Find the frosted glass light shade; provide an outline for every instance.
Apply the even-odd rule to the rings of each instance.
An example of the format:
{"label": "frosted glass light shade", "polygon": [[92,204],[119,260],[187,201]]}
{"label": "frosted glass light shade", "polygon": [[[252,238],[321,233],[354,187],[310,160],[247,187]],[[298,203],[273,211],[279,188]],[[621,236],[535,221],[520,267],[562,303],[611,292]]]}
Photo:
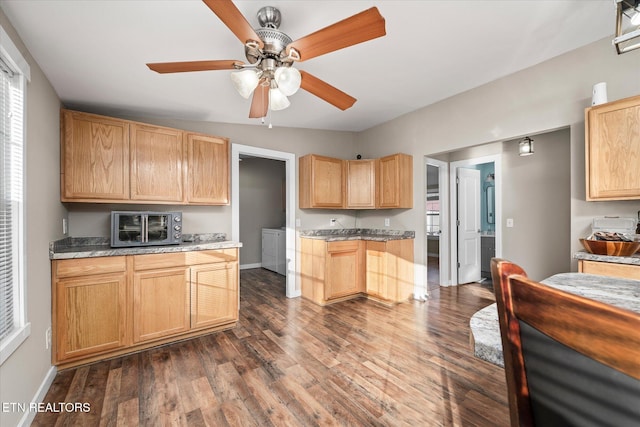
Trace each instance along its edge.
{"label": "frosted glass light shade", "polygon": [[230,74],[233,85],[238,92],[243,98],[248,99],[249,97],[257,86],[259,81],[258,75],[256,71],[251,69],[247,69],[242,71],[236,72]]}
{"label": "frosted glass light shade", "polygon": [[522,140],[519,144],[519,155],[522,156],[526,156],[531,155],[534,153],[533,140],[527,137]]}
{"label": "frosted glass light shade", "polygon": [[292,67],[278,67],[274,74],[274,78],[281,92],[286,96],[290,96],[296,93],[300,87],[301,83],[301,76],[300,72],[296,69]]}
{"label": "frosted glass light shade", "polygon": [[282,93],[280,89],[276,88],[269,89],[269,108],[274,111],[282,110],[290,106],[290,102],[286,96]]}

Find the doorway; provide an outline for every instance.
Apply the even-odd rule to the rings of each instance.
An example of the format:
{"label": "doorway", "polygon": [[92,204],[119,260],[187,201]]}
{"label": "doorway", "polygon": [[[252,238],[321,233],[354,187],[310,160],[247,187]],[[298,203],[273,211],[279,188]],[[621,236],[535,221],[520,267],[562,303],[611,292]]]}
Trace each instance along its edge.
{"label": "doorway", "polygon": [[240,190],[239,185],[239,172],[240,156],[244,155],[281,161],[285,161],[285,205],[286,261],[286,297],[291,298],[300,296],[300,290],[296,290],[295,273],[296,268],[295,233],[295,221],[296,169],[295,154],[256,147],[237,144],[232,144],[231,162],[232,182],[232,231],[231,240],[240,241],[240,224],[239,199]]}
{"label": "doorway", "polygon": [[[450,176],[451,210],[450,221],[452,233],[450,255],[452,284],[456,285],[473,281],[484,281],[490,278],[490,258],[500,257],[502,252],[502,235],[500,226],[502,215],[501,190],[501,155],[493,155],[453,162],[450,165]],[[467,180],[468,176],[475,178]]]}
{"label": "doorway", "polygon": [[425,218],[424,255],[423,262],[426,268],[424,284],[426,283],[427,294],[442,285],[450,285],[449,264],[449,242],[450,236],[447,218],[449,202],[448,192],[449,166],[447,162],[431,158],[426,158],[426,167]]}

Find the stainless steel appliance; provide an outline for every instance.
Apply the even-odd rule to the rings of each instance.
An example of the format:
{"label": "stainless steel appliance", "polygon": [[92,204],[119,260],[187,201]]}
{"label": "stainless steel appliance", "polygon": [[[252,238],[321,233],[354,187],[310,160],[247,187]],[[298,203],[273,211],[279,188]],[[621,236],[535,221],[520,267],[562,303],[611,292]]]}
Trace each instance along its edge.
{"label": "stainless steel appliance", "polygon": [[145,246],[179,244],[182,240],[182,212],[122,211],[111,211],[111,247]]}

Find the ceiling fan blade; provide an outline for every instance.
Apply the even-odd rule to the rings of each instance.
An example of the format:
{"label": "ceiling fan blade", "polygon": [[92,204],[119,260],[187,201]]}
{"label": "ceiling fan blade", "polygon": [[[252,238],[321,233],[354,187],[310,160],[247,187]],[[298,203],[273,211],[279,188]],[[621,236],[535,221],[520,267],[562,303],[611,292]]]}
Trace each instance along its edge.
{"label": "ceiling fan blade", "polygon": [[150,69],[159,73],[173,73],[198,71],[221,70],[236,69],[236,64],[241,66],[244,62],[233,60],[208,60],[206,61],[169,62],[161,63],[150,63],[146,64]]}
{"label": "ceiling fan blade", "polygon": [[300,72],[302,77],[301,88],[324,100],[342,110],[345,110],[351,107],[356,101],[356,99],[307,72],[301,70]]}
{"label": "ceiling fan blade", "polygon": [[385,24],[385,20],[381,15],[376,6],[352,16],[292,42],[287,47],[287,54],[290,48],[294,48],[300,55],[300,61],[304,61],[318,56],[363,42],[386,35]]}
{"label": "ceiling fan blade", "polygon": [[202,0],[234,34],[244,45],[249,41],[254,41],[258,43],[260,49],[264,47],[263,42],[246,19],[231,0]]}
{"label": "ceiling fan blade", "polygon": [[263,85],[261,81],[254,91],[250,111],[249,118],[261,118],[266,116],[268,111],[269,97],[269,85]]}

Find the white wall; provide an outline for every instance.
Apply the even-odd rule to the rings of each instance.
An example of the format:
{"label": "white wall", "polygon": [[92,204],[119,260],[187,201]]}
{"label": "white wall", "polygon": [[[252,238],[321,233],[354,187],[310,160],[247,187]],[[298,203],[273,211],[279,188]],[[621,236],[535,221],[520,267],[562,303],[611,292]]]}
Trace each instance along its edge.
{"label": "white wall", "polygon": [[[0,402],[27,403],[32,402],[48,373],[52,373],[50,350],[45,349],[45,332],[51,324],[51,294],[50,263],[48,255],[48,246],[50,241],[62,238],[62,218],[67,214],[60,202],[59,181],[59,117],[60,101],[46,77],[26,49],[4,13],[0,9],[0,23],[29,64],[31,72],[31,80],[27,87],[26,167],[26,284],[27,316],[31,326],[31,335],[0,367]],[[0,412],[0,426],[12,426],[17,424],[24,414],[16,412]]]}
{"label": "white wall", "polygon": [[[383,156],[391,151],[408,153],[414,155],[414,209],[392,212],[391,224],[416,230],[415,252],[417,263],[421,259],[424,242],[424,224],[421,205],[424,189],[424,156],[497,141],[503,141],[569,127],[571,142],[571,161],[563,166],[571,170],[571,221],[570,248],[564,256],[569,260],[575,250],[581,249],[578,238],[585,234],[593,216],[608,214],[635,216],[640,206],[639,201],[603,202],[586,202],[584,187],[584,109],[590,106],[592,85],[601,81],[607,81],[609,101],[640,94],[640,50],[616,56],[610,38],[597,42],[411,113],[357,134],[356,150],[369,157]],[[361,218],[361,226],[379,226],[390,213],[376,212]],[[530,256],[539,260],[546,248],[539,245],[530,247]],[[577,268],[574,261],[571,268]]]}

